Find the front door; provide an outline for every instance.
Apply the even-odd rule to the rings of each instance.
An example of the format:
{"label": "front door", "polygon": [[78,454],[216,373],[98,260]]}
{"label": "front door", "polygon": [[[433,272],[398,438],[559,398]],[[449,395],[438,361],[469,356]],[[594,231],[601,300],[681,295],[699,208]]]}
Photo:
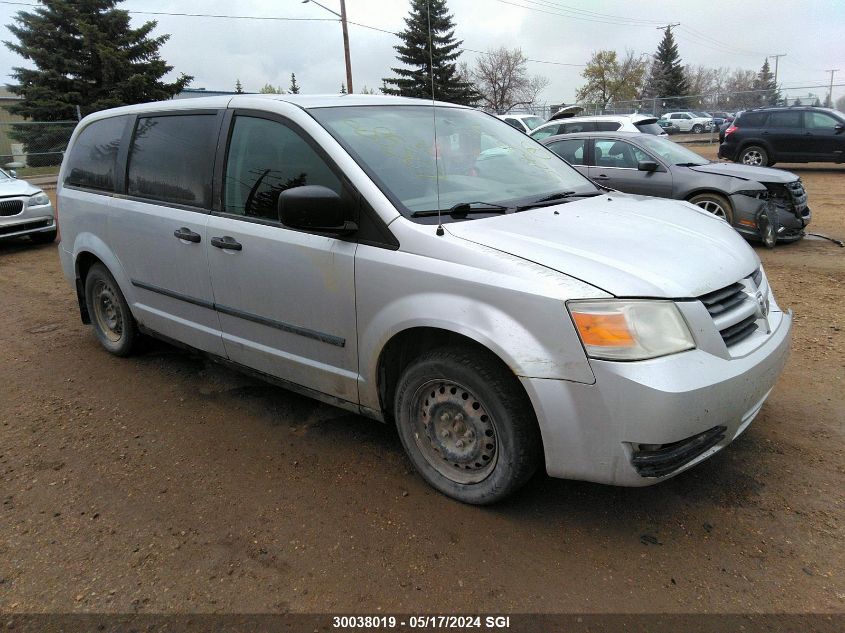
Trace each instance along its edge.
{"label": "front door", "polygon": [[836,129],[837,124],[842,126],[842,122],[823,112],[804,111],[804,119],[805,139],[809,160],[845,162],[845,131]]}
{"label": "front door", "polygon": [[[595,139],[593,147],[593,159],[588,171],[588,176],[599,183],[627,193],[672,198],[672,175],[659,161],[639,148],[625,141],[612,139]],[[638,170],[639,161],[652,161],[658,163],[658,170],[651,172]]]}
{"label": "front door", "polygon": [[354,275],[355,242],[287,228],[277,218],[277,200],[282,190],[305,185],[323,185],[348,198],[351,194],[321,154],[293,125],[276,118],[237,112],[232,118],[226,162],[222,170],[222,209],[209,218],[207,251],[215,299],[227,355],[233,361],[290,382],[352,402],[357,402],[357,344]]}

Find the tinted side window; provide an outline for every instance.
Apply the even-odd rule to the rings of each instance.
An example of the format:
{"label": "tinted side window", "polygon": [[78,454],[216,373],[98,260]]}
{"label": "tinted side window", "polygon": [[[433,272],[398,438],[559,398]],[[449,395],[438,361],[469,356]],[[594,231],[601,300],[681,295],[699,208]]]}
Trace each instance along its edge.
{"label": "tinted side window", "polygon": [[550,125],[544,128],[535,130],[531,135],[533,139],[540,140],[546,138],[550,136],[558,134],[560,129],[563,126],[557,125]]}
{"label": "tinted side window", "polygon": [[764,112],[748,112],[742,114],[734,123],[735,126],[740,127],[748,127],[752,128],[764,126],[768,113]]}
{"label": "tinted side window", "polygon": [[805,127],[812,129],[831,129],[841,123],[829,115],[819,112],[807,111],[805,114]]}
{"label": "tinted side window", "polygon": [[595,123],[597,131],[616,131],[621,128],[621,124],[617,122],[605,121],[599,121]]}
{"label": "tinted side window", "polygon": [[239,215],[278,221],[277,202],[280,193],[286,189],[307,185],[323,185],[342,195],[343,189],[340,180],[311,146],[293,130],[279,122],[248,116],[237,116],[235,120],[230,142],[224,180],[224,212]]}
{"label": "tinted side window", "polygon": [[217,136],[217,113],[204,114],[139,117],[137,123],[129,158],[128,171],[128,194],[161,201],[207,208],[211,207],[211,187],[213,171],[213,159]]}
{"label": "tinted side window", "polygon": [[548,146],[553,152],[573,165],[585,165],[585,157],[586,153],[585,148],[587,139],[569,139],[559,141],[552,143]]}
{"label": "tinted side window", "polygon": [[768,127],[779,128],[801,128],[801,111],[780,111],[778,112],[770,112],[768,120]]}
{"label": "tinted side window", "polygon": [[559,133],[575,133],[596,131],[596,122],[570,122],[572,123],[567,123],[561,126]]}
{"label": "tinted side window", "polygon": [[637,169],[639,160],[652,160],[650,157],[637,148],[627,142],[607,139],[597,139],[595,142],[595,160],[596,166],[610,167],[632,169]]}
{"label": "tinted side window", "polygon": [[67,176],[64,184],[114,192],[115,184],[116,162],[121,140],[128,117],[118,116],[93,122],[84,128],[78,136],[68,157]]}

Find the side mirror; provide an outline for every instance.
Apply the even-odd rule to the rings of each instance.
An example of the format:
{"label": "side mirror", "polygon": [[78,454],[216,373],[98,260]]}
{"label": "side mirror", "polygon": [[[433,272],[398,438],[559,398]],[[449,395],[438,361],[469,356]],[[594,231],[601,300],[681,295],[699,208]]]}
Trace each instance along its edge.
{"label": "side mirror", "polygon": [[840,124],[835,125],[834,128],[836,134],[842,133],[845,129],[845,125],[840,123]]}
{"label": "side mirror", "polygon": [[638,170],[648,172],[654,172],[658,170],[659,166],[655,161],[638,161]]}
{"label": "side mirror", "polygon": [[9,175],[13,178],[17,178],[17,175],[16,170],[9,170]]}
{"label": "side mirror", "polygon": [[284,225],[292,228],[321,233],[328,233],[344,235],[355,232],[358,228],[357,224],[346,219],[347,215],[347,206],[343,200],[335,191],[323,186],[310,185],[291,188],[284,191],[279,195],[277,210],[279,219]]}

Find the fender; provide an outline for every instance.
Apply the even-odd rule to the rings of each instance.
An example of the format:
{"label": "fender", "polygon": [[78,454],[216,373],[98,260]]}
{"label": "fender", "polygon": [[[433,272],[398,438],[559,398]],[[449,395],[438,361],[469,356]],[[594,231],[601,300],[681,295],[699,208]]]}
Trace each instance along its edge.
{"label": "fender", "polygon": [[81,254],[87,252],[98,258],[106,267],[113,276],[131,309],[136,299],[133,287],[120,261],[102,239],[89,232],[81,232],[76,235],[72,250],[73,268],[76,279],[79,279],[78,259]]}

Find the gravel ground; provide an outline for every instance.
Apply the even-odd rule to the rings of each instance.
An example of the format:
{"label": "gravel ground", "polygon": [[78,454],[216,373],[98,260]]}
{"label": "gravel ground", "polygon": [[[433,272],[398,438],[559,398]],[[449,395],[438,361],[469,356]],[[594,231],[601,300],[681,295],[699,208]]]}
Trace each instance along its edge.
{"label": "gravel ground", "polygon": [[[845,250],[821,240],[807,240],[760,253],[781,304],[797,312],[792,354],[779,384],[746,435],[704,464],[670,481],[646,489],[623,489],[538,476],[511,500],[490,508],[463,506],[432,491],[411,470],[393,429],[244,377],[194,355],[155,342],[131,359],[114,359],[99,348],[89,328],[80,323],[72,290],[61,276],[55,246],[34,247],[24,240],[0,244],[0,608],[1,612],[506,612],[845,612],[845,454],[845,343]],[[801,167],[814,213],[813,230],[845,238],[845,168]]]}

